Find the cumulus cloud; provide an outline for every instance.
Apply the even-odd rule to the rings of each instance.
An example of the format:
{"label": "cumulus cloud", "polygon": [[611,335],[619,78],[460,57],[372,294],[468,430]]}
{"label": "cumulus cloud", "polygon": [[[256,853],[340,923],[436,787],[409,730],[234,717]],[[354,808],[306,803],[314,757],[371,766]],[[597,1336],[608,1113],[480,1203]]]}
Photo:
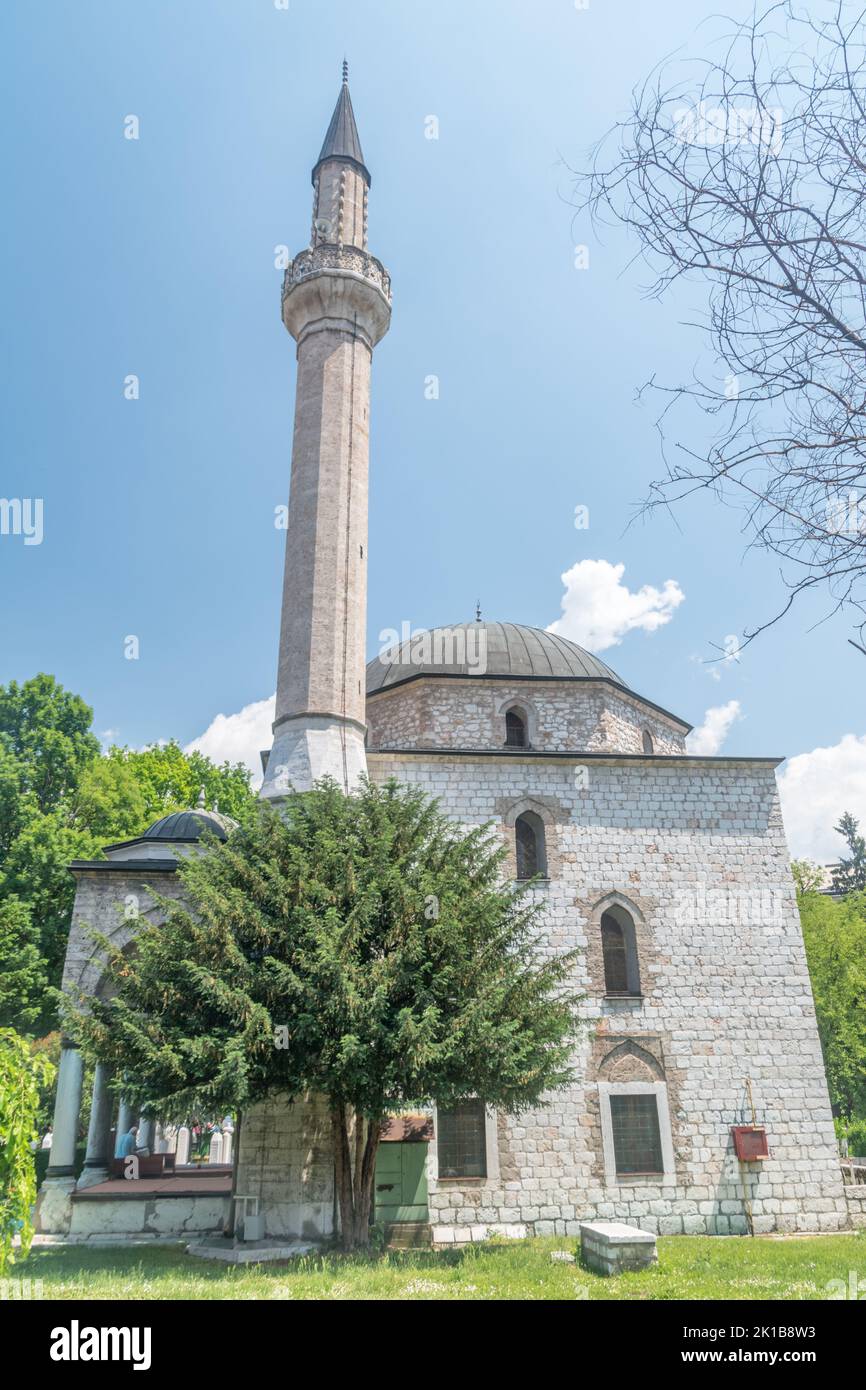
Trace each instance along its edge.
{"label": "cumulus cloud", "polygon": [[597,653],[619,644],[629,631],[638,630],[650,633],[668,623],[685,596],[676,580],[668,579],[660,589],[648,584],[633,593],[622,581],[625,565],[587,559],[578,562],[561,576],[565,589],[561,602],[562,616],[549,626],[549,630]]}
{"label": "cumulus cloud", "polygon": [[778,778],[784,819],[790,851],[794,858],[806,858],[821,862],[836,862],[845,851],[844,840],[832,830],[844,811],[849,811],[866,826],[866,735],[847,734],[835,745],[816,749],[791,758],[781,770]]}
{"label": "cumulus cloud", "polygon": [[218,714],[204,732],[185,747],[184,752],[198,751],[217,763],[225,761],[243,763],[253,772],[253,786],[260,786],[262,779],[260,751],[270,748],[273,740],[271,728],[275,715],[275,696],[253,703],[230,715]]}
{"label": "cumulus cloud", "polygon": [[738,700],[733,699],[723,705],[711,708],[707,710],[702,724],[694,729],[687,737],[687,752],[697,756],[713,756],[719,752],[734,722],[741,717],[741,706]]}

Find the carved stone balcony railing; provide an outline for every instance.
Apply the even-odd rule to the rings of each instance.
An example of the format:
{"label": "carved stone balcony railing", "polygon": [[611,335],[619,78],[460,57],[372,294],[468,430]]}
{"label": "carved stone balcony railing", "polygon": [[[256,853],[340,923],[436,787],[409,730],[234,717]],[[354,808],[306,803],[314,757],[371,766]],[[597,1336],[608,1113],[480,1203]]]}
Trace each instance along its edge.
{"label": "carved stone balcony railing", "polygon": [[358,248],[331,244],[324,244],[299,252],[285,270],[282,294],[283,299],[294,286],[311,276],[327,270],[336,270],[358,275],[371,282],[379,288],[389,304],[392,300],[390,276],[380,261],[368,253]]}

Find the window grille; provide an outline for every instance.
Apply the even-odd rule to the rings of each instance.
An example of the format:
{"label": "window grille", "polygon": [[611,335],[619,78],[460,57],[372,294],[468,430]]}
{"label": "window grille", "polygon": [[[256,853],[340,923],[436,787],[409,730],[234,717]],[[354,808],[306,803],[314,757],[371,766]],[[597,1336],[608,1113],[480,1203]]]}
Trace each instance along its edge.
{"label": "window grille", "polygon": [[628,962],[625,935],[619,923],[606,913],[602,918],[601,929],[605,984],[605,993],[610,994],[629,994]]}
{"label": "window grille", "polygon": [[438,1109],[438,1171],[440,1178],[473,1177],[486,1177],[486,1122],[484,1101],[478,1100],[469,1100],[447,1109]]}
{"label": "window grille", "polygon": [[510,747],[527,747],[526,726],[524,719],[517,710],[511,709],[506,712],[505,720],[506,730],[505,746]]}
{"label": "window grille", "polygon": [[517,819],[515,824],[517,879],[529,879],[544,872],[543,853],[539,838],[543,833],[540,823],[535,824],[536,818],[525,813]]}
{"label": "window grille", "polygon": [[611,1094],[610,1107],[616,1168],[618,1174],[662,1174],[663,1162],[656,1096],[651,1094]]}

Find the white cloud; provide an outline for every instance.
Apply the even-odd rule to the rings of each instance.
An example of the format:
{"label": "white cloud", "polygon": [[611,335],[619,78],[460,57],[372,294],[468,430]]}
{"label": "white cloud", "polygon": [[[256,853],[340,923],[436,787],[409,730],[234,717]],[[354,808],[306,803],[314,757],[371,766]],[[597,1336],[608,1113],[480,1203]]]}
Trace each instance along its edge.
{"label": "white cloud", "polygon": [[789,847],[793,858],[807,858],[822,862],[836,862],[845,851],[844,840],[832,829],[844,811],[849,811],[866,826],[866,735],[847,734],[835,745],[814,750],[791,758],[780,772],[778,780]]}
{"label": "white cloud", "polygon": [[721,706],[713,707],[706,711],[703,723],[692,731],[687,738],[687,753],[698,756],[713,756],[719,752],[734,722],[742,716],[740,702],[734,699]]}
{"label": "white cloud", "polygon": [[578,562],[561,576],[565,589],[561,602],[562,616],[547,629],[596,652],[618,645],[628,632],[636,629],[652,633],[668,622],[685,596],[676,580],[667,579],[661,589],[647,584],[633,593],[621,581],[626,566],[602,560],[587,560]]}
{"label": "white cloud", "polygon": [[275,715],[275,696],[248,705],[233,715],[218,714],[204,733],[185,746],[184,752],[199,751],[218,764],[224,761],[245,763],[253,774],[253,786],[260,786],[262,779],[260,752],[270,748],[273,740],[272,725]]}

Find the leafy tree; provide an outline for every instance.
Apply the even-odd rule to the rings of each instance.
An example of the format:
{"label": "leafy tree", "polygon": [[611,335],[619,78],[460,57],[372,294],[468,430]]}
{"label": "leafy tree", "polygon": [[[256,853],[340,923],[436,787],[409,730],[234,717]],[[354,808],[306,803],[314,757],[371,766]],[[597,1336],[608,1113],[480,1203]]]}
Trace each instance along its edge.
{"label": "leafy tree", "polygon": [[62,809],[46,813],[36,812],[25,824],[13,842],[0,868],[0,900],[13,896],[27,904],[51,982],[57,985],[61,975],[75,889],[74,881],[68,871],[68,865],[75,858],[102,857],[98,846],[89,834],[76,832],[69,824]]}
{"label": "leafy tree", "polygon": [[[113,747],[105,757],[90,729],[93,713],[81,698],[63,689],[52,676],[42,674],[27,682],[0,687],[0,906],[13,899],[19,904],[5,913],[0,931],[0,972],[12,977],[0,997],[0,1016],[28,1030],[47,1027],[53,1019],[53,1006],[44,986],[60,984],[75,887],[67,867],[73,859],[100,859],[104,844],[133,837],[162,815],[194,805],[203,787],[208,804],[241,821],[250,817],[256,803],[243,765],[216,765],[197,751],[186,755],[176,743],[137,751]],[[36,991],[31,999],[39,1008],[15,1012],[26,976]],[[34,944],[43,962],[43,986],[31,969]]]}
{"label": "leafy tree", "polygon": [[810,891],[797,896],[831,1100],[835,1110],[844,1117],[866,1119],[866,894],[853,893],[838,902],[826,894]]}
{"label": "leafy tree", "polygon": [[849,813],[845,811],[834,830],[845,838],[849,851],[849,857],[841,859],[839,865],[833,872],[833,885],[835,890],[845,894],[866,889],[866,839],[860,835],[858,821]]}
{"label": "leafy tree", "polygon": [[576,1000],[568,985],[575,957],[541,949],[538,908],[520,885],[502,881],[503,848],[486,827],[463,832],[417,790],[367,785],[350,798],[325,781],[316,790],[288,798],[283,816],[262,807],[256,821],[181,867],[188,906],[167,900],[165,925],[144,929],[131,959],[103,944],[118,993],[111,999],[71,1002],[71,1023],[89,1050],[128,1076],[124,1093],[165,1113],[240,1111],[274,1093],[326,1095],[331,1110],[342,1235],[347,1250],[368,1243],[379,1129],[388,1109],[436,1100],[445,1106],[476,1095],[508,1112],[518,1112],[570,1078]]}
{"label": "leafy tree", "polygon": [[186,754],[175,741],[138,751],[114,747],[109,750],[108,762],[115,769],[127,769],[133,776],[143,799],[144,825],[173,811],[196,805],[200,791],[204,790],[207,805],[242,823],[253,818],[257,801],[249,786],[249,772],[243,764],[216,764],[196,750]]}
{"label": "leafy tree", "polygon": [[98,854],[104,844],[133,837],[160,815],[161,809],[152,813],[144,788],[133,764],[128,759],[116,756],[113,749],[112,754],[98,759],[86,767],[70,796],[66,819],[77,835],[87,835],[94,842],[88,853]]}
{"label": "leafy tree", "polygon": [[24,789],[24,769],[19,759],[12,753],[4,739],[0,735],[0,867],[8,853],[9,848],[27,819],[38,813],[38,806],[35,796]]}
{"label": "leafy tree", "polygon": [[44,1054],[33,1054],[26,1041],[13,1030],[4,1028],[0,1032],[0,1275],[14,1259],[12,1245],[15,1235],[20,1234],[22,1256],[27,1257],[33,1234],[31,1211],[36,1198],[35,1161],[31,1146],[37,1138],[36,1119],[40,1104],[40,1089],[47,1086],[54,1068]]}
{"label": "leafy tree", "polygon": [[0,903],[0,1027],[13,1027],[19,1030],[29,1030],[40,1020],[47,983],[45,963],[39,949],[38,936],[31,919],[29,908],[13,895]]}
{"label": "leafy tree", "polygon": [[23,774],[24,789],[34,793],[40,810],[44,812],[55,808],[74,788],[82,771],[100,752],[99,740],[90,731],[93,710],[79,697],[63,689],[53,676],[42,673],[21,685],[12,680],[7,687],[0,686],[0,741],[16,758]]}
{"label": "leafy tree", "polygon": [[796,860],[791,862],[791,867],[796,889],[798,895],[805,893],[818,892],[824,887],[825,875],[821,867],[810,861],[804,860]]}

